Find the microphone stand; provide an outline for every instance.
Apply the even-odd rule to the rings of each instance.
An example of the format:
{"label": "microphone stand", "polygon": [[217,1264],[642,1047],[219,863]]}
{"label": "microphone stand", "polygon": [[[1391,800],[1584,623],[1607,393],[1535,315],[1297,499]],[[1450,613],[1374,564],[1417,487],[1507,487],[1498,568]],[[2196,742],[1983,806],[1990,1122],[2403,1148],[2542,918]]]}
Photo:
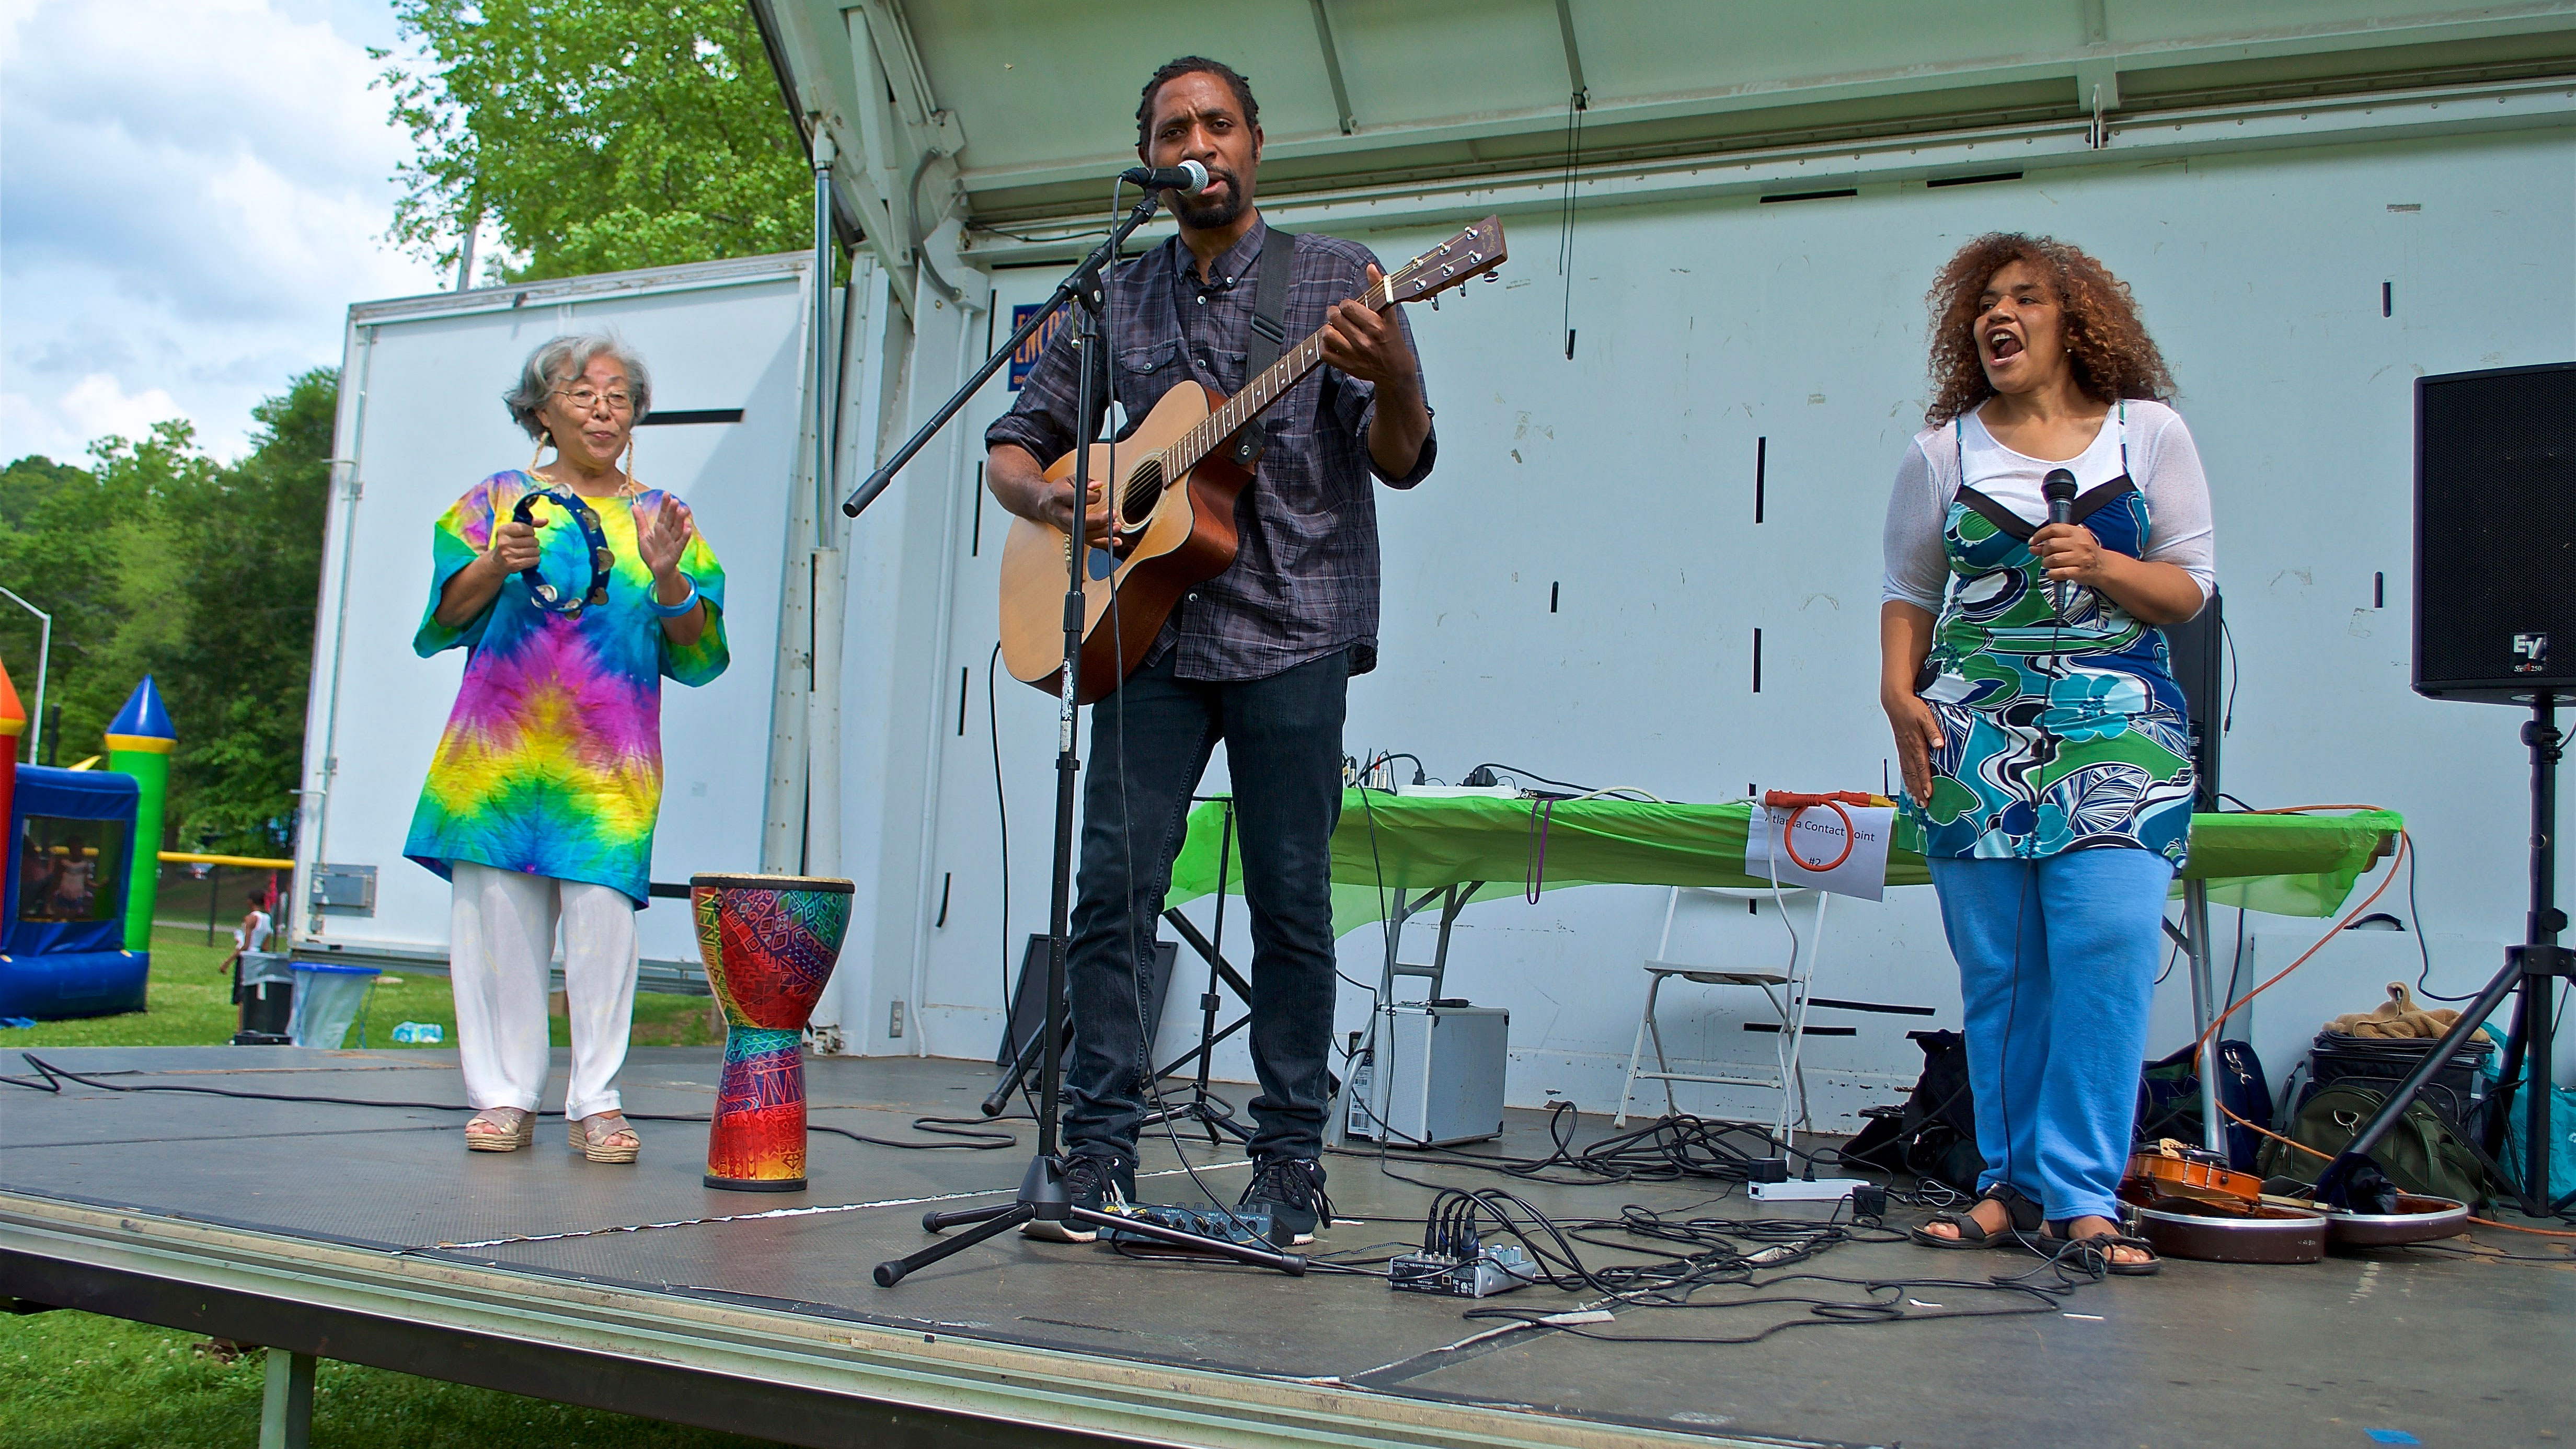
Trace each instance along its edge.
{"label": "microphone stand", "polygon": [[1159,194],[1149,189],[1102,243],[1059,283],[1049,301],[1007,340],[916,434],[843,501],[844,514],[855,517],[889,485],[893,477],[1057,309],[1070,303],[1077,308],[1077,414],[1083,434],[1074,452],[1075,531],[1066,539],[1067,592],[1064,603],[1064,660],[1058,700],[1058,746],[1046,1015],[1039,1034],[1042,1053],[1037,1151],[1012,1202],[998,1207],[924,1213],[923,1228],[935,1234],[957,1226],[972,1230],[874,1267],[873,1279],[888,1289],[914,1271],[1031,1221],[1072,1222],[1301,1276],[1307,1267],[1304,1256],[1232,1242],[1075,1204],[1066,1185],[1059,1133],[1062,1052],[1068,1028],[1066,990],[1074,866],[1079,671],[1084,623],[1091,449],[1108,401],[1094,396],[1095,378],[1107,373],[1093,362],[1102,355],[1101,313],[1105,274],[1113,268],[1124,240],[1156,211]]}

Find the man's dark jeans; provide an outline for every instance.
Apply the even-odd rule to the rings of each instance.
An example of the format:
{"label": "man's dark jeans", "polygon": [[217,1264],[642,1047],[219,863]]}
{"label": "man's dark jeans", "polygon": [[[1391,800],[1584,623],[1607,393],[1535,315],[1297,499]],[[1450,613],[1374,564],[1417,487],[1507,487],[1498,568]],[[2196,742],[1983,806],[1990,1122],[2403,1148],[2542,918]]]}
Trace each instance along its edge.
{"label": "man's dark jeans", "polygon": [[1094,711],[1068,971],[1075,1036],[1061,1126],[1068,1151],[1136,1157],[1150,1044],[1143,1042],[1136,989],[1138,958],[1151,950],[1194,791],[1220,738],[1227,745],[1239,843],[1240,877],[1251,915],[1251,1050],[1262,1093],[1250,1104],[1257,1128],[1252,1155],[1320,1158],[1337,977],[1330,886],[1330,838],[1339,818],[1348,657],[1336,653],[1259,681],[1213,684],[1175,679],[1171,657],[1139,670]]}

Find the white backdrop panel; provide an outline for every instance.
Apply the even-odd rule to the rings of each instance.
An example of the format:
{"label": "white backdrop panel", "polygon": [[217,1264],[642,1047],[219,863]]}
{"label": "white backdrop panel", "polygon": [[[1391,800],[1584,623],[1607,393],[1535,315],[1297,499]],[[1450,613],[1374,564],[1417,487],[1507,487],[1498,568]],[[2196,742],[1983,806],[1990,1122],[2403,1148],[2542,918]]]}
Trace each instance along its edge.
{"label": "white backdrop panel", "polygon": [[[1569,362],[1552,217],[1507,218],[1516,254],[1506,279],[1412,315],[1439,421],[1439,469],[1418,491],[1379,491],[1386,587],[1381,668],[1352,684],[1348,751],[1409,750],[1451,780],[1482,760],[1692,801],[1734,798],[1748,787],[1879,788],[1889,747],[1874,688],[1880,521],[1894,467],[1924,412],[1925,288],[1958,245],[1990,228],[2050,233],[2091,250],[2132,286],[2171,364],[2213,485],[2220,573],[2239,663],[2224,783],[2253,805],[2372,800],[2405,811],[2423,850],[2419,896],[2426,928],[2467,942],[2435,954],[2434,986],[2465,990],[2521,928],[2523,760],[2511,711],[2418,700],[2408,689],[2412,379],[2424,373],[2567,360],[2576,341],[2576,142],[2539,134],[2121,164],[1964,188],[1882,185],[1847,199],[1765,205],[1749,199],[1584,213],[1575,225]],[[1632,1038],[1665,893],[1610,887],[1471,907],[1454,941],[1449,993],[1513,1011],[1510,1101],[1611,1105]],[[932,933],[923,1026],[934,1054],[987,1056],[998,1036],[1003,929],[986,682],[1002,511],[980,498],[980,535],[962,533],[950,659],[966,663],[964,711],[946,721],[935,866],[949,881],[947,924]],[[1936,1008],[1935,1019],[1818,1009],[1814,1021],[1855,1031],[1808,1044],[1821,1124],[1879,1100],[1920,1068],[1905,1030],[1958,1023],[1956,981],[1928,889],[1836,909],[1817,990],[1831,997]],[[997,690],[1000,773],[1010,796],[1010,934],[1044,930],[1052,789],[1052,701],[1004,677]],[[1676,994],[1665,1009],[1673,1045],[1694,1056],[1768,1058],[1759,1005]],[[1692,950],[1767,961],[1787,946],[1767,907],[1698,920]],[[2327,953],[2308,992],[2366,1008],[2385,978],[2358,953]],[[1198,974],[1186,956],[1162,1055],[1187,1041]],[[1373,928],[1344,938],[1344,972],[1373,983],[1381,941]],[[1436,242],[1444,227],[1361,237],[1391,261]],[[1043,298],[1052,271],[1002,274],[1000,306]],[[1008,403],[998,382],[960,422],[976,429]],[[1223,1075],[1249,1077],[1239,1038],[1218,1056]],[[1248,957],[1240,902],[1229,912],[1229,951]],[[1341,1026],[1361,1024],[1366,996],[1344,989]],[[2323,928],[2257,917],[2268,938]],[[2168,1000],[2155,1048],[2181,1044]],[[1757,522],[1756,450],[1768,457]]]}
{"label": "white backdrop panel", "polygon": [[[665,686],[662,729],[666,779],[651,879],[684,882],[693,871],[756,868],[761,831],[767,724],[782,579],[782,541],[795,444],[805,291],[803,272],[783,264],[777,275],[712,287],[378,323],[372,348],[353,344],[348,376],[367,370],[362,435],[341,442],[364,486],[347,552],[350,575],[337,697],[337,770],[325,808],[324,860],[378,868],[378,904],[374,916],[325,915],[318,941],[446,951],[449,887],[401,855],[404,836],[463,669],[460,651],[422,661],[410,648],[428,590],[431,522],[470,485],[495,471],[524,466],[530,445],[499,402],[532,347],[561,332],[605,330],[633,345],[651,371],[658,411],[743,408],[739,423],[647,426],[638,431],[635,476],[684,497],[726,569],[730,668],[708,687]],[[661,900],[641,916],[642,955],[653,960],[695,960],[696,950],[685,901]]]}

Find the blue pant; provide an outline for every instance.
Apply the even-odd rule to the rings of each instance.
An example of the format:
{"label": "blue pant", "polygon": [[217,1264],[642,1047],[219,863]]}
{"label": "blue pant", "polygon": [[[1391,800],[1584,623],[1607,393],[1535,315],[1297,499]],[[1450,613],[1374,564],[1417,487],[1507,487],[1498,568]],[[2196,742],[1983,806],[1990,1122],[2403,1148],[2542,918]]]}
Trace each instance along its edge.
{"label": "blue pant", "polygon": [[2116,1193],[2130,1151],[2171,863],[2144,849],[2097,848],[2036,859],[1935,859],[1930,862],[1950,946],[1960,969],[1978,1145],[1986,1166],[1978,1187],[2006,1183],[2040,1203],[2049,1220],[2096,1215],[2117,1219]]}

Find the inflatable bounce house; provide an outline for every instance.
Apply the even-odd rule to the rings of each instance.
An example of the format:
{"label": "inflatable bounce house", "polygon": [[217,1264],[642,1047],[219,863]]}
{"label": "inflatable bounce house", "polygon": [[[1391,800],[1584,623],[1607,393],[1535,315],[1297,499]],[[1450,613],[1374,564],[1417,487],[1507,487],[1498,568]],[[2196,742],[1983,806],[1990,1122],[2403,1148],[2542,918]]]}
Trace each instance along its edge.
{"label": "inflatable bounce house", "polygon": [[107,732],[110,769],[61,769],[19,763],[15,755],[27,718],[4,669],[0,671],[0,819],[6,822],[8,851],[0,875],[0,1016],[54,1019],[112,1014],[144,1009],[151,924],[157,894],[158,848],[173,731],[151,678],[143,680]]}

